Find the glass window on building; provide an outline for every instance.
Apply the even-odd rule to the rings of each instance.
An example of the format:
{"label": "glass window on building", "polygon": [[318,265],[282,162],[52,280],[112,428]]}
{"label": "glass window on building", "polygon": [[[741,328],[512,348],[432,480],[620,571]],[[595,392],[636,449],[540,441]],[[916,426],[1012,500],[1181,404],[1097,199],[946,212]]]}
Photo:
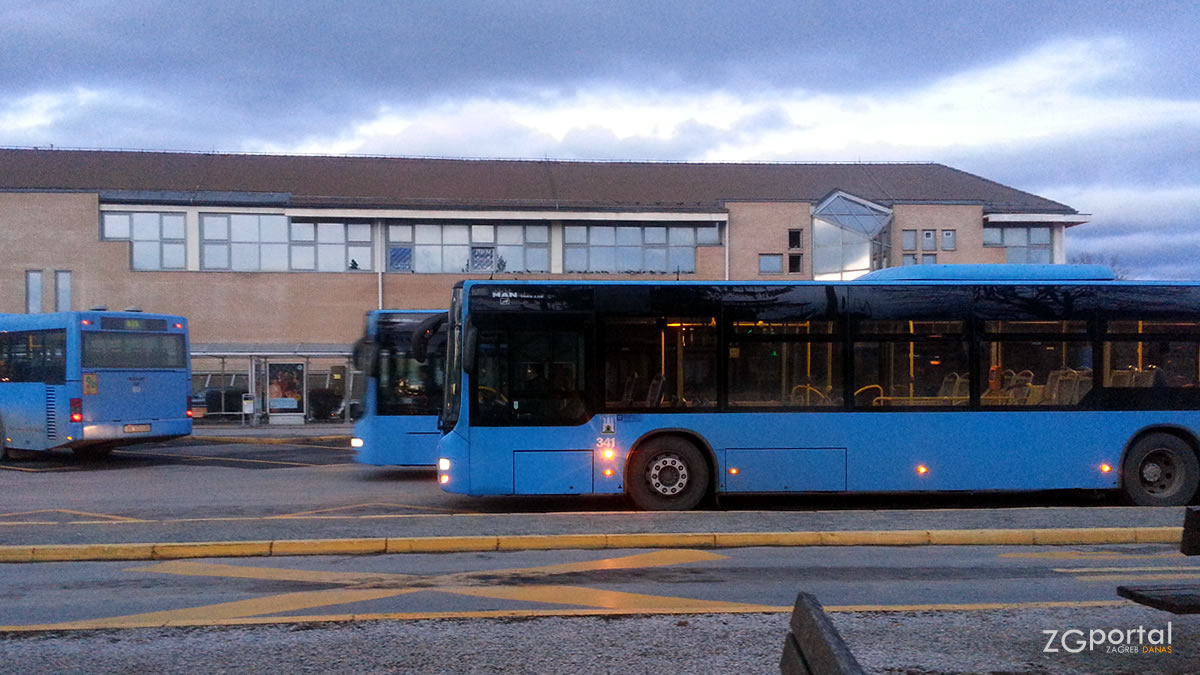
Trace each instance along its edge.
{"label": "glass window on building", "polygon": [[921,254],[921,264],[926,265],[933,264],[937,263],[937,254]]}
{"label": "glass window on building", "polygon": [[[299,233],[297,240],[305,246],[315,237],[315,226],[311,223],[298,223],[290,226],[286,216],[263,214],[202,214],[200,218],[201,232],[201,268],[207,270],[224,270],[254,272],[285,272],[290,269],[305,270],[314,268],[304,262],[313,251],[301,251],[294,255],[290,248],[290,234]],[[298,258],[300,265],[290,264],[293,257]]]}
{"label": "glass window on building", "polygon": [[934,230],[923,230],[922,235],[921,250],[926,251],[933,251],[937,250],[936,231]]}
{"label": "glass window on building", "polygon": [[956,230],[950,229],[948,230],[942,230],[942,250],[947,251],[952,251],[956,250]]}
{"label": "glass window on building", "polygon": [[183,213],[161,212],[104,212],[102,216],[101,237],[106,240],[127,240],[131,242],[131,267],[135,270],[183,270],[186,266],[185,218]]}
{"label": "glass window on building", "polygon": [[549,226],[542,224],[427,224],[388,223],[387,228],[387,264],[389,272],[437,273],[549,272]]}
{"label": "glass window on building", "polygon": [[803,271],[803,254],[795,253],[790,253],[788,256],[788,274],[801,274]]}
{"label": "glass window on building", "polygon": [[920,263],[916,254],[903,254],[902,259],[902,265],[905,266],[916,265]]}
{"label": "glass window on building", "polygon": [[892,213],[889,209],[842,194],[838,194],[814,210],[812,259],[813,278],[817,280],[850,280],[876,269],[887,267],[887,253]]}
{"label": "glass window on building", "polygon": [[1053,260],[1051,230],[1049,226],[1008,226],[1004,227],[984,227],[984,245],[991,247],[1004,247],[1006,251],[1006,262],[1017,264],[1050,264]]}
{"label": "glass window on building", "polygon": [[788,245],[789,249],[799,249],[803,248],[803,229],[792,229],[788,231]]}
{"label": "glass window on building", "polygon": [[26,313],[33,314],[41,313],[43,309],[42,297],[43,291],[43,273],[39,270],[28,270],[26,273]]}
{"label": "glass window on building", "polygon": [[68,270],[57,270],[55,273],[55,311],[60,312],[71,311],[72,301],[72,273]]}
{"label": "glass window on building", "polygon": [[696,269],[696,249],[700,246],[720,244],[719,228],[714,225],[646,225],[627,223],[615,225],[593,225],[569,224],[564,226],[564,271],[571,273],[595,272],[618,273],[694,273]]}
{"label": "glass window on building", "polygon": [[758,270],[760,274],[781,274],[783,271],[783,256],[780,254],[759,254],[758,259],[759,259]]}
{"label": "glass window on building", "polygon": [[917,248],[917,231],[914,229],[906,229],[902,231],[902,251],[915,251]]}

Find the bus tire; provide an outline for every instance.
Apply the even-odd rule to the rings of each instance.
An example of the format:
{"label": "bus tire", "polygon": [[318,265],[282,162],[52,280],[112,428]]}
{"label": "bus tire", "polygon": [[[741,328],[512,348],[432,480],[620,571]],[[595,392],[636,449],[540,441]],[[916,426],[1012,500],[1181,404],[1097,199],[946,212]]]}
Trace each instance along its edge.
{"label": "bus tire", "polygon": [[636,506],[644,510],[689,510],[695,508],[708,493],[710,481],[709,467],[702,454],[693,444],[682,438],[671,436],[665,436],[650,440],[636,451],[630,462],[626,478],[626,490]]}
{"label": "bus tire", "polygon": [[1128,452],[1123,462],[1122,481],[1122,491],[1127,501],[1137,506],[1179,506],[1188,504],[1195,495],[1200,484],[1200,464],[1191,445],[1178,437],[1167,433],[1152,433],[1140,439]]}

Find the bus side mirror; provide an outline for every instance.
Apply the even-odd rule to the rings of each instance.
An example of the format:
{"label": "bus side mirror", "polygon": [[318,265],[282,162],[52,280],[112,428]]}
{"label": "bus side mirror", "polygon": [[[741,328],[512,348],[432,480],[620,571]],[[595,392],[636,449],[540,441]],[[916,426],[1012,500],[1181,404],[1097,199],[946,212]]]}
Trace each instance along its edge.
{"label": "bus side mirror", "polygon": [[442,324],[448,320],[448,312],[443,312],[428,317],[417,326],[413,333],[411,342],[410,353],[413,359],[420,363],[425,363],[427,359],[429,342]]}
{"label": "bus side mirror", "polygon": [[472,326],[467,329],[464,342],[463,355],[463,371],[470,375],[474,374],[476,363],[476,355],[478,343],[478,329]]}
{"label": "bus side mirror", "polygon": [[378,376],[378,364],[377,359],[379,351],[379,344],[372,339],[364,337],[354,344],[352,359],[356,369],[370,376]]}

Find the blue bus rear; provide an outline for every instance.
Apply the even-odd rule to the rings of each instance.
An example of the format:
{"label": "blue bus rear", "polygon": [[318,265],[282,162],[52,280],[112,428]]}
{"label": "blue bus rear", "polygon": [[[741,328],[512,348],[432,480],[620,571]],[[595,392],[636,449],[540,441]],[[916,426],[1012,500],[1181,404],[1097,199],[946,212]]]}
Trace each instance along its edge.
{"label": "blue bus rear", "polygon": [[352,446],[356,448],[356,460],[361,463],[379,466],[434,466],[437,458],[437,444],[441,436],[437,423],[437,414],[442,403],[445,378],[445,332],[440,326],[431,328],[423,346],[426,351],[419,360],[413,352],[413,333],[445,316],[445,312],[434,310],[376,310],[368,313],[365,335],[356,348],[356,366],[363,374],[366,389],[362,392],[363,414],[355,423]]}
{"label": "blue bus rear", "polygon": [[191,434],[190,390],[191,382],[187,322],[183,317],[129,312],[88,311],[34,315],[7,315],[0,317],[0,423],[3,427],[6,448],[40,451],[69,447],[84,455],[101,456],[113,448],[129,444],[170,439]]}

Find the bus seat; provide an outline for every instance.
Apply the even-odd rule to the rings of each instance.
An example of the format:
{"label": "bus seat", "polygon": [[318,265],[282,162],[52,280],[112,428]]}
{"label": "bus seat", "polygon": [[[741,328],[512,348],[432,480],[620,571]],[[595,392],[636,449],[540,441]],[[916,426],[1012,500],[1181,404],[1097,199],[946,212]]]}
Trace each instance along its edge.
{"label": "bus seat", "polygon": [[959,374],[951,372],[947,374],[943,379],[943,380],[936,395],[939,397],[948,397],[953,396],[959,381]]}
{"label": "bus seat", "polygon": [[969,377],[965,376],[959,376],[955,384],[951,395],[956,398],[965,397],[969,397]]}
{"label": "bus seat", "polygon": [[1087,394],[1093,388],[1093,379],[1090,377],[1081,377],[1076,386],[1073,399],[1070,404],[1079,404]]}
{"label": "bus seat", "polygon": [[1151,370],[1145,370],[1143,371],[1133,373],[1132,378],[1132,385],[1135,387],[1144,388],[1148,388],[1153,386],[1155,375],[1155,371]]}
{"label": "bus seat", "polygon": [[659,407],[662,399],[662,391],[665,380],[664,374],[658,373],[651,379],[646,398],[646,407]]}
{"label": "bus seat", "polygon": [[1075,403],[1075,393],[1078,386],[1079,378],[1079,374],[1073,370],[1068,370],[1059,378],[1057,388],[1052,402],[1057,405],[1071,405]]}
{"label": "bus seat", "polygon": [[622,405],[628,406],[632,403],[634,389],[635,391],[638,375],[634,373],[627,378],[625,383],[621,400]]}
{"label": "bus seat", "polygon": [[1010,369],[1005,369],[1001,375],[1001,383],[1000,381],[1001,388],[1007,388],[1013,385],[1016,377],[1016,372]]}
{"label": "bus seat", "polygon": [[1030,370],[1026,369],[1016,373],[1010,385],[1008,386],[1015,388],[1024,385],[1031,385],[1034,378],[1034,373]]}
{"label": "bus seat", "polygon": [[1121,388],[1130,387],[1132,384],[1133,376],[1133,372],[1128,370],[1116,370],[1111,373],[1109,386],[1115,388]]}

